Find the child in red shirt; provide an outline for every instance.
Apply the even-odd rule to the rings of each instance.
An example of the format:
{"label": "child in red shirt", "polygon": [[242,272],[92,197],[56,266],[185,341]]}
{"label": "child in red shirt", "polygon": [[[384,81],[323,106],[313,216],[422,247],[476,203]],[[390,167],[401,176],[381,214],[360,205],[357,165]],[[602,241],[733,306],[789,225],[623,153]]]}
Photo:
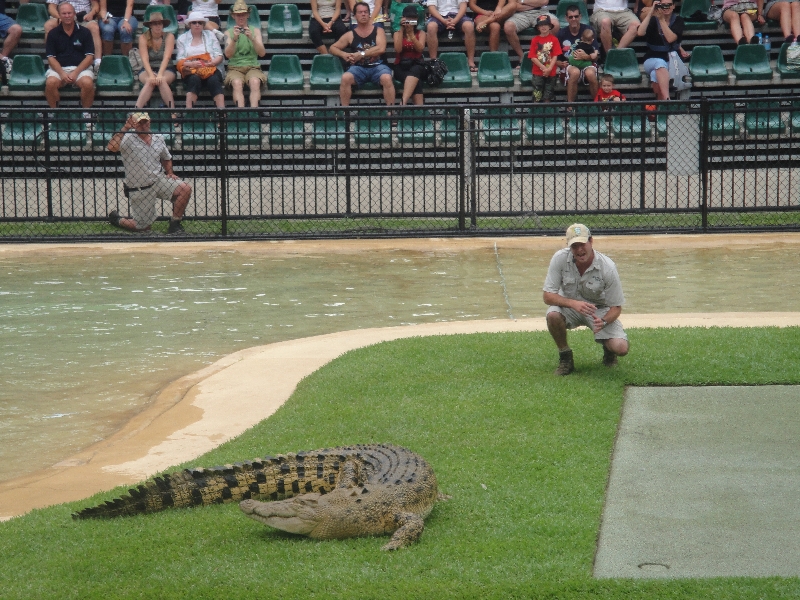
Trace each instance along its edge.
{"label": "child in red shirt", "polygon": [[610,74],[603,74],[600,79],[600,88],[597,93],[594,100],[596,102],[619,101],[624,101],[626,100],[625,96],[618,91],[613,89],[614,77]]}
{"label": "child in red shirt", "polygon": [[560,43],[557,38],[551,34],[552,26],[549,16],[541,15],[536,20],[535,27],[538,31],[538,35],[532,38],[528,57],[532,60],[533,65],[532,70],[533,102],[549,102],[553,101],[556,78],[556,58],[562,54]]}

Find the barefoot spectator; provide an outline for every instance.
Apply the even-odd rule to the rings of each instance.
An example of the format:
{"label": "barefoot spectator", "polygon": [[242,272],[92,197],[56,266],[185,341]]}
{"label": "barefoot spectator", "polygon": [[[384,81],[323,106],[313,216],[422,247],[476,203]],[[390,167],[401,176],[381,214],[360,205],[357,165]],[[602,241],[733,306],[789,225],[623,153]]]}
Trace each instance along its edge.
{"label": "barefoot spectator", "polygon": [[312,13],[308,30],[310,40],[320,54],[328,54],[328,50],[323,40],[323,35],[332,35],[335,43],[340,38],[348,31],[348,27],[342,22],[341,17],[342,0],[311,0],[311,7]]}
{"label": "barefoot spectator", "polygon": [[408,104],[409,99],[416,105],[423,104],[422,80],[424,75],[424,57],[423,53],[426,42],[426,32],[417,30],[418,11],[412,3],[403,10],[400,29],[393,34],[395,57],[395,65],[394,70],[395,78],[403,84],[403,89],[401,105]]}
{"label": "barefoot spectator", "polygon": [[142,85],[136,104],[137,109],[147,106],[154,90],[158,87],[161,97],[162,103],[169,108],[174,108],[175,104],[171,84],[176,80],[177,72],[171,63],[173,51],[175,47],[175,36],[170,33],[165,33],[164,29],[171,24],[170,20],[164,18],[161,12],[152,12],[149,20],[143,24],[149,29],[139,37],[139,49],[143,67],[138,77]]}
{"label": "barefoot spectator", "polygon": [[48,34],[46,40],[46,52],[49,68],[46,73],[45,94],[48,103],[51,108],[57,107],[60,100],[60,89],[68,85],[74,85],[79,88],[81,107],[90,108],[94,102],[95,89],[92,65],[95,50],[91,33],[76,23],[76,14],[72,4],[63,1],[58,8],[59,23]]}
{"label": "barefoot spectator", "polygon": [[459,31],[463,36],[469,67],[472,72],[478,72],[475,63],[475,32],[473,20],[466,15],[467,6],[467,0],[429,0],[427,5],[430,16],[427,23],[427,40],[430,59],[438,58],[438,35],[448,31],[448,36],[452,38],[452,32]]}
{"label": "barefoot spectator", "polygon": [[261,97],[261,85],[266,84],[266,77],[262,70],[258,59],[265,56],[266,52],[260,30],[249,27],[248,20],[251,8],[247,6],[244,0],[236,0],[230,12],[234,19],[234,27],[229,27],[226,33],[226,44],[224,54],[229,60],[227,67],[227,75],[224,83],[232,87],[233,93],[233,99],[237,107],[245,107],[244,90],[244,84],[248,83],[250,107],[258,107]]}

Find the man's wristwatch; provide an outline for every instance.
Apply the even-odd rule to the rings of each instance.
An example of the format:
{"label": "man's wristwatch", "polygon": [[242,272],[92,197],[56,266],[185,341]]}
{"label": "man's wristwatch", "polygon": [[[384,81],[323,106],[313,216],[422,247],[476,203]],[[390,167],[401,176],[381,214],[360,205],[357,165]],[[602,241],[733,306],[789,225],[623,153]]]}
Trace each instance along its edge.
{"label": "man's wristwatch", "polygon": [[365,51],[361,50],[363,51],[360,51],[360,55],[363,57],[365,57]]}
{"label": "man's wristwatch", "polygon": [[609,324],[608,323],[605,319],[601,319],[602,324],[603,322],[603,327],[605,327]]}

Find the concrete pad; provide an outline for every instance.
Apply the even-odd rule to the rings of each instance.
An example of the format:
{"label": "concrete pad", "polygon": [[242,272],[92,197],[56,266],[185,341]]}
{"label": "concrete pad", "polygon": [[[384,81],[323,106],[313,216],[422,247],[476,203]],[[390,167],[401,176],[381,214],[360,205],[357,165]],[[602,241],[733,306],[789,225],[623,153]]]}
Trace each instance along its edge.
{"label": "concrete pad", "polygon": [[796,451],[800,432],[800,386],[757,386],[739,387],[628,388],[615,447],[594,568],[595,578],[677,578],[731,576],[800,576],[800,452]]}

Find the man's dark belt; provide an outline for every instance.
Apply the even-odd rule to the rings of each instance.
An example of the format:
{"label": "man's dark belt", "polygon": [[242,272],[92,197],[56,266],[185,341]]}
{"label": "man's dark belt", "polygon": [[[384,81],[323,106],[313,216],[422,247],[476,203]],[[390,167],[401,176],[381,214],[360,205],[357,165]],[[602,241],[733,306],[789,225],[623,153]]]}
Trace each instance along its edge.
{"label": "man's dark belt", "polygon": [[151,188],[155,184],[150,184],[150,185],[139,187],[131,187],[125,186],[127,193],[134,192],[145,190]]}

